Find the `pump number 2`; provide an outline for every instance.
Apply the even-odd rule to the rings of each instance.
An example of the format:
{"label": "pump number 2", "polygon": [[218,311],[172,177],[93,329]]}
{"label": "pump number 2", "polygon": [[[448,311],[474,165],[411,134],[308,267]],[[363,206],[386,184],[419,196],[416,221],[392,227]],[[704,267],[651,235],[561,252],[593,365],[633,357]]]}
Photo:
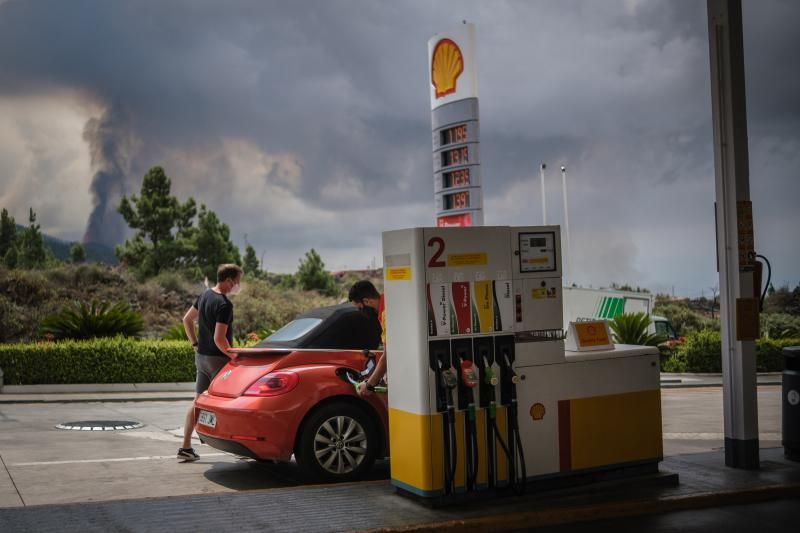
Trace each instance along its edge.
{"label": "pump number 2", "polygon": [[427,246],[431,248],[435,248],[435,251],[431,257],[428,263],[429,268],[445,267],[446,263],[440,259],[445,249],[445,243],[442,237],[433,237],[428,241]]}

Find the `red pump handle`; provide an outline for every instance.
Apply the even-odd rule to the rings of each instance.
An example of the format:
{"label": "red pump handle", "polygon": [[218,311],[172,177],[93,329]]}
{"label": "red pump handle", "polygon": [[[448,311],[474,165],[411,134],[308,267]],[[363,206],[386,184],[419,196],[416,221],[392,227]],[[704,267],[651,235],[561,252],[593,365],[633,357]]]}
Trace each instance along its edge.
{"label": "red pump handle", "polygon": [[468,387],[473,388],[477,386],[479,381],[477,373],[475,370],[475,367],[472,361],[466,360],[461,360],[461,375],[463,383]]}

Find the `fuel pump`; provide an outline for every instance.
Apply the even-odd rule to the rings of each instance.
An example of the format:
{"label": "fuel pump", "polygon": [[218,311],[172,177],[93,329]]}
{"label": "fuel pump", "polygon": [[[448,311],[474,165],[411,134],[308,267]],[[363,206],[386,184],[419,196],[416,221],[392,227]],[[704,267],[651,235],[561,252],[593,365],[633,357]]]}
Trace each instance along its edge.
{"label": "fuel pump", "polygon": [[452,494],[455,490],[455,476],[457,461],[457,445],[455,403],[453,399],[453,392],[457,387],[459,379],[451,364],[450,341],[432,341],[430,345],[430,364],[435,376],[436,404],[436,410],[442,417],[443,454],[444,472],[444,495]]}
{"label": "fuel pump", "polygon": [[475,389],[479,383],[478,374],[473,361],[472,348],[472,339],[457,339],[452,342],[455,356],[454,361],[458,366],[460,370],[458,385],[458,409],[466,413],[465,420],[465,460],[467,472],[466,480],[467,490],[475,490],[479,464],[478,439],[475,399]]}
{"label": "fuel pump", "polygon": [[560,229],[556,226],[480,226],[410,228],[382,233],[387,323],[388,365],[394,386],[388,390],[388,417],[391,458],[391,482],[401,494],[442,502],[481,497],[480,489],[508,487],[518,493],[525,489],[526,480],[574,477],[583,473],[629,468],[632,464],[651,470],[663,456],[658,350],[652,347],[621,345],[577,351],[565,350],[563,335],[563,287],[561,273]]}
{"label": "fuel pump", "polygon": [[[503,446],[509,462],[509,484],[514,492],[519,494],[524,492],[527,475],[524,454],[519,429],[517,395],[517,386],[520,380],[513,368],[515,345],[513,336],[496,337],[496,354],[501,371],[501,404],[507,407],[507,446]],[[505,444],[500,440],[501,445]]]}

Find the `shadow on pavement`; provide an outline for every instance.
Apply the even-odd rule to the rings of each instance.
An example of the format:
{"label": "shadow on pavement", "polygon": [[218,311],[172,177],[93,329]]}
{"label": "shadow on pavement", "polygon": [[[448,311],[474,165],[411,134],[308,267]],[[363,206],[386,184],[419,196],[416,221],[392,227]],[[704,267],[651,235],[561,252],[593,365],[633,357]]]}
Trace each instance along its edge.
{"label": "shadow on pavement", "polygon": [[[240,458],[238,462],[209,461],[211,468],[203,473],[204,477],[212,483],[237,491],[258,490],[320,484],[320,481],[307,479],[294,461],[283,463],[262,462],[246,458]],[[381,460],[377,462],[363,481],[385,480],[389,478],[389,460]]]}

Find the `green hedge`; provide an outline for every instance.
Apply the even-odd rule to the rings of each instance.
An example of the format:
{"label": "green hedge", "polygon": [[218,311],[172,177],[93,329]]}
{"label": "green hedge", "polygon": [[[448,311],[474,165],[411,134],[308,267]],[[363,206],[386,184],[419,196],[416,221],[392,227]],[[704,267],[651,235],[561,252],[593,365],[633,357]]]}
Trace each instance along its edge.
{"label": "green hedge", "polygon": [[194,353],[188,341],[168,341],[138,340],[119,337],[88,340],[39,343],[0,344],[0,366],[4,373],[4,382],[8,385],[103,383],[188,382],[195,380]]}
{"label": "green hedge", "polygon": [[[687,336],[684,341],[670,349],[661,349],[662,370],[666,372],[682,372],[715,373],[721,372],[721,339],[719,331],[707,329],[693,333]],[[800,338],[775,339],[761,338],[756,343],[756,364],[758,372],[779,372],[783,370],[783,361],[782,348],[789,346],[800,346]]]}

